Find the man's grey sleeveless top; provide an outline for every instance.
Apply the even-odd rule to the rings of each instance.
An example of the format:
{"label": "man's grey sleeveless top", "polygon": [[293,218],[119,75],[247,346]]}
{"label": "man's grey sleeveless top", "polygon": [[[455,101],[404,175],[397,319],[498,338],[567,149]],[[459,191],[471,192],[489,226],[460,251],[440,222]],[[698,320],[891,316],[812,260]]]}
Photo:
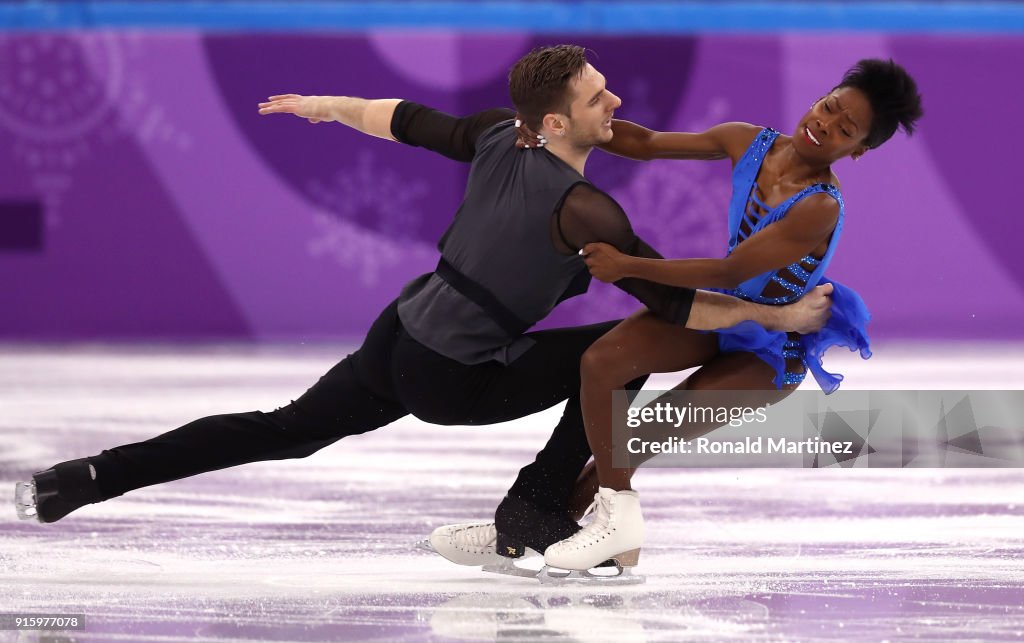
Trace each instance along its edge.
{"label": "man's grey sleeveless top", "polygon": [[443,258],[436,271],[410,282],[399,296],[398,315],[411,337],[434,351],[464,364],[477,364],[492,360],[508,364],[526,351],[534,343],[521,333],[546,316],[561,300],[586,292],[591,278],[580,256],[559,254],[552,243],[552,216],[572,186],[587,180],[554,155],[516,149],[513,121],[504,121],[483,132],[477,141],[464,199],[454,219],[438,244]]}

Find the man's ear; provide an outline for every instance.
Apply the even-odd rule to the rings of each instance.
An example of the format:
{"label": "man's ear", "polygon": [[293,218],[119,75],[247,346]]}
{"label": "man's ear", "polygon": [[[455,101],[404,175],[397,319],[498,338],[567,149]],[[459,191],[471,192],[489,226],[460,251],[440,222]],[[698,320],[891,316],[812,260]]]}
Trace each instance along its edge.
{"label": "man's ear", "polygon": [[549,113],[544,116],[542,123],[542,129],[545,129],[553,135],[558,136],[564,136],[566,129],[565,124],[567,119],[564,115]]}

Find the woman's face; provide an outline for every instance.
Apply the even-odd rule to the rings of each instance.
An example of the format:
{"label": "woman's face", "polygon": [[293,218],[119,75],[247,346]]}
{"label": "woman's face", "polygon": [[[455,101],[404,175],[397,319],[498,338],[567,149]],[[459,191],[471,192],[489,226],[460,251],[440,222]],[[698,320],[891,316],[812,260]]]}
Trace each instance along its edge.
{"label": "woman's face", "polygon": [[800,121],[793,135],[793,143],[799,153],[810,161],[831,163],[847,156],[859,157],[868,149],[864,142],[870,130],[872,119],[872,110],[866,95],[857,88],[845,87],[836,90],[816,101]]}

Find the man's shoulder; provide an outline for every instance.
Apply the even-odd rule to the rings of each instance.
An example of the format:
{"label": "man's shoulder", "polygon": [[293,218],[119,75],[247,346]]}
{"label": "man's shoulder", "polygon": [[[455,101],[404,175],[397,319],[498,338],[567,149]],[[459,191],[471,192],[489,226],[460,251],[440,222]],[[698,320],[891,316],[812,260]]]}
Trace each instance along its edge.
{"label": "man's shoulder", "polygon": [[610,210],[616,213],[622,213],[622,208],[614,198],[590,182],[584,179],[580,179],[566,188],[562,202],[562,209],[585,217],[589,214]]}
{"label": "man's shoulder", "polygon": [[487,158],[504,157],[507,150],[515,150],[515,133],[514,122],[511,118],[488,125],[475,139],[475,148],[474,163]]}
{"label": "man's shoulder", "polygon": [[484,144],[488,141],[494,139],[509,138],[515,141],[514,114],[509,110],[510,114],[508,118],[500,120],[492,124],[482,131],[477,140],[479,146]]}

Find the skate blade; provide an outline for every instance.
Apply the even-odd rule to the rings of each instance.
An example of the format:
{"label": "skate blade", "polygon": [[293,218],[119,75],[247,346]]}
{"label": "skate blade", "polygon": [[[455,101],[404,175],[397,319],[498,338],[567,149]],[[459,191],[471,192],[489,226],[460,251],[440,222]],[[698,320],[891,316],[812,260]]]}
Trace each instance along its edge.
{"label": "skate blade", "polygon": [[20,482],[16,483],[15,492],[15,505],[18,517],[22,520],[39,520],[37,513],[35,483],[34,480],[30,482]]}
{"label": "skate blade", "polygon": [[618,573],[612,574],[595,573],[590,570],[565,570],[545,565],[543,569],[536,575],[541,584],[556,586],[563,585],[601,586],[624,586],[642,584],[646,581],[645,575],[633,575],[631,567],[614,566]]}
{"label": "skate blade", "polygon": [[432,553],[437,554],[439,553],[432,545],[429,538],[418,541],[415,545],[415,549]]}
{"label": "skate blade", "polygon": [[[536,578],[540,570],[526,568],[517,566],[513,561],[518,559],[514,559],[502,557],[498,562],[484,565],[481,568],[482,571],[499,574],[519,577]],[[525,557],[532,553],[539,556],[539,554],[528,548]]]}

